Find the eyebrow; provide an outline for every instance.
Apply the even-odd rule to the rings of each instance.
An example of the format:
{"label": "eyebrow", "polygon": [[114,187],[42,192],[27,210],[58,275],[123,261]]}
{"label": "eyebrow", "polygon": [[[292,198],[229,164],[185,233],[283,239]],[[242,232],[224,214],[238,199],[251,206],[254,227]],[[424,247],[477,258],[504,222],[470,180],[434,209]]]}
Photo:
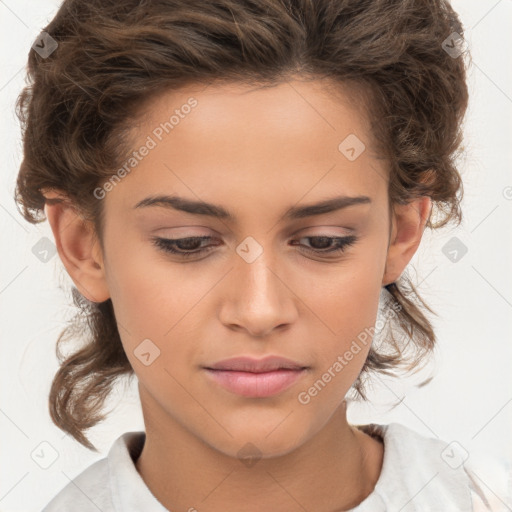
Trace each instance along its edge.
{"label": "eyebrow", "polygon": [[[138,202],[133,209],[155,206],[173,209],[196,215],[203,215],[232,222],[235,222],[235,217],[232,213],[220,206],[202,201],[197,201],[177,196],[160,195],[150,196]],[[371,203],[371,199],[367,196],[338,196],[312,204],[307,205],[290,207],[285,213],[283,217],[286,220],[294,220],[328,213],[352,206]]]}

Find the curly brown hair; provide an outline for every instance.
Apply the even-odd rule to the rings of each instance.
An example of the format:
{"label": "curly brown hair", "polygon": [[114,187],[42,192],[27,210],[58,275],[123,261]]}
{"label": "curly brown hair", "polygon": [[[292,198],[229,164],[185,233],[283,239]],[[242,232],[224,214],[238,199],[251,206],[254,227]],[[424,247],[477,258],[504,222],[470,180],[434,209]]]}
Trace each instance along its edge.
{"label": "curly brown hair", "polygon": [[[102,204],[92,192],[128,157],[131,142],[129,128],[143,104],[161,92],[191,84],[223,80],[273,86],[294,76],[329,78],[335,84],[353,84],[364,94],[372,132],[389,169],[389,204],[404,204],[421,196],[430,196],[437,222],[430,216],[426,227],[438,228],[452,221],[461,222],[462,181],[455,162],[461,152],[462,124],[468,101],[465,56],[447,52],[444,43],[456,33],[463,38],[463,26],[447,0],[210,0],[66,0],[44,31],[57,42],[57,48],[46,57],[31,49],[28,58],[27,85],[19,95],[16,110],[22,126],[24,155],[17,180],[14,200],[22,207],[21,214],[31,223],[44,221],[44,205],[60,199],[47,199],[42,192],[47,189],[61,190],[79,211],[93,223],[102,247]],[[52,382],[48,408],[53,422],[89,449],[96,450],[83,432],[105,418],[103,406],[117,378],[134,373],[123,349],[111,299],[98,303],[89,301],[73,286],[72,295],[78,312],[58,338],[56,351],[61,365]],[[434,314],[420,296],[405,272],[397,281],[386,286],[395,313],[388,318],[386,336],[378,351],[374,345],[352,390],[365,401],[364,378],[375,372],[393,374],[398,368],[412,372],[434,349],[436,338],[425,309]],[[83,336],[85,344],[65,359],[60,350],[62,343]],[[407,357],[405,347],[414,351]]]}

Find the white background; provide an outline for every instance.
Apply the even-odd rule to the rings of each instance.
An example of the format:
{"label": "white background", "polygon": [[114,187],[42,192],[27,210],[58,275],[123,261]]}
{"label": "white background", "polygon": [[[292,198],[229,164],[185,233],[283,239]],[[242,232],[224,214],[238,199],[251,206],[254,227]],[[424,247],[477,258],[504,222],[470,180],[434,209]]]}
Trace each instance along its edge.
{"label": "white background", "polygon": [[[413,385],[419,379],[376,380],[371,405],[350,405],[349,418],[352,423],[403,423],[424,435],[457,442],[468,452],[482,486],[491,498],[495,510],[512,510],[512,501],[504,489],[512,487],[512,191],[512,0],[457,0],[452,2],[462,19],[473,60],[469,78],[471,100],[465,128],[466,155],[461,165],[466,195],[463,203],[464,223],[458,228],[450,227],[432,234],[427,231],[410,269],[422,295],[440,316],[434,320],[439,342],[432,370],[435,378],[421,389]],[[14,184],[22,156],[19,128],[14,112],[14,102],[24,83],[24,69],[31,44],[59,7],[57,1],[0,0],[2,59],[0,82],[1,119],[3,132],[0,213],[2,241],[0,287],[1,348],[0,425],[2,444],[0,452],[0,511],[39,511],[66,483],[94,461],[105,456],[114,440],[125,431],[144,429],[135,385],[118,387],[108,405],[116,408],[107,420],[88,434],[101,453],[88,451],[52,424],[48,412],[48,392],[57,364],[54,347],[58,335],[73,311],[68,291],[70,282],[57,255],[47,263],[40,262],[30,250],[43,235],[53,239],[49,225],[30,226],[19,214],[13,200]],[[42,441],[50,443],[59,456],[48,469],[42,469],[30,456]],[[442,253],[443,245],[455,235],[469,248],[467,254],[455,264]]]}

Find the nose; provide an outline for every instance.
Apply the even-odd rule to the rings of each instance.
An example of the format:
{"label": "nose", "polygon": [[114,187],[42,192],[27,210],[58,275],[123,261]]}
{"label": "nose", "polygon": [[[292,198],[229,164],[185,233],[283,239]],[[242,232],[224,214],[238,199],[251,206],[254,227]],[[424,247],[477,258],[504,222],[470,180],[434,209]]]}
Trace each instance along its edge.
{"label": "nose", "polygon": [[224,285],[223,294],[223,300],[220,312],[220,319],[222,323],[231,329],[244,330],[254,337],[264,337],[277,328],[283,328],[293,323],[298,315],[294,294],[287,280],[287,274],[276,270],[265,250],[258,258],[250,263],[238,258]]}

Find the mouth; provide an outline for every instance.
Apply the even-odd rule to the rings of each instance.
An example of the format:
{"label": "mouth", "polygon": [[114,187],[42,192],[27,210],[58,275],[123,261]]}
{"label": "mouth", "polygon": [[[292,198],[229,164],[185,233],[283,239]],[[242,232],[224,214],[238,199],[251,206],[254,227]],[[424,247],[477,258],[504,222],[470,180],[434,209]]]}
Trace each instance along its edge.
{"label": "mouth", "polygon": [[285,391],[298,381],[307,371],[308,367],[289,359],[275,356],[270,356],[260,360],[246,357],[240,357],[222,361],[204,368],[209,378],[226,390],[241,396],[259,398],[270,397]]}

